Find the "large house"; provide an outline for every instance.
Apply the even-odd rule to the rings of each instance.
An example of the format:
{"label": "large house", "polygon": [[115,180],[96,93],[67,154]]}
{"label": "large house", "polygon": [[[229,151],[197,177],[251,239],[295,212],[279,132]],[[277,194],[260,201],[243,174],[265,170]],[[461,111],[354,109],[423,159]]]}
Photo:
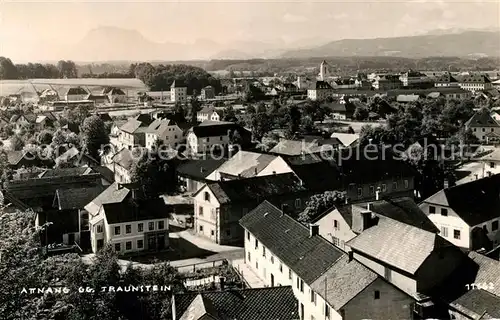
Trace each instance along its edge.
{"label": "large house", "polygon": [[220,121],[221,119],[221,115],[216,111],[215,107],[209,106],[207,106],[197,112],[197,121],[199,122],[208,121],[206,120],[213,121]]}
{"label": "large house", "polygon": [[57,119],[52,113],[48,112],[49,113],[43,113],[37,114],[31,113],[27,113],[19,115],[15,115],[11,117],[10,122],[15,124],[15,130],[19,131],[21,129],[31,125],[36,130],[42,130],[48,126],[52,126]]}
{"label": "large house", "polygon": [[477,137],[480,142],[489,143],[500,140],[500,125],[491,115],[487,110],[481,110],[474,114],[465,124],[466,130],[471,130],[473,134]]}
{"label": "large house", "polygon": [[114,87],[107,87],[102,90],[101,94],[107,97],[110,103],[124,103],[127,101],[127,97],[125,93],[122,89]]}
{"label": "large house", "polygon": [[[109,243],[111,243],[115,251],[121,254],[125,254],[140,251],[157,251],[166,249],[169,245],[168,228],[168,222],[169,214],[166,204],[162,198],[146,200],[138,200],[133,197],[127,200],[117,203],[106,203],[102,204],[96,215],[90,216],[90,235],[92,251],[95,253]],[[118,188],[121,186],[116,184]]]}
{"label": "large house", "polygon": [[231,122],[213,121],[204,121],[199,125],[191,128],[188,132],[186,140],[188,152],[192,154],[207,153],[214,149],[225,149],[230,145],[231,137],[237,132],[240,138],[239,144],[243,144],[250,141],[251,133],[239,125]]}
{"label": "large house", "polygon": [[186,102],[187,100],[187,87],[182,81],[178,80],[174,80],[171,86],[170,91],[170,101],[175,102]]}
{"label": "large house", "polygon": [[209,86],[204,87],[201,91],[201,98],[202,100],[215,99],[215,91],[213,87],[209,85]]}
{"label": "large house", "polygon": [[80,101],[85,100],[89,93],[89,92],[81,87],[70,87],[64,96],[66,101]]}
{"label": "large house", "polygon": [[168,146],[172,148],[176,148],[184,139],[183,131],[179,127],[174,121],[167,119],[156,119],[151,123],[145,131],[145,148],[152,149],[156,145],[164,146]]}
{"label": "large house", "polygon": [[118,138],[118,142],[120,145],[120,147],[124,147],[130,149],[139,146],[145,146],[146,134],[149,130],[149,126],[153,121],[143,116],[131,118],[124,124],[119,128]]}
{"label": "large house", "polygon": [[398,75],[394,75],[386,74],[388,75],[384,75],[376,76],[373,81],[372,85],[375,90],[385,91],[390,90],[396,89],[400,89],[403,85]]}
{"label": "large house", "polygon": [[206,177],[207,180],[217,181],[222,180],[232,180],[236,179],[247,178],[292,172],[291,168],[288,165],[281,157],[272,155],[245,151],[240,151],[222,164]]}
{"label": "large house", "polygon": [[435,87],[440,87],[438,88],[446,87],[444,88],[456,87],[460,87],[458,79],[455,76],[448,72],[446,72],[446,73],[436,77],[434,80],[435,81],[434,83]]}
{"label": "large house", "polygon": [[267,201],[265,201],[240,220],[241,225],[245,231],[245,263],[268,287],[291,286],[299,303],[298,307],[299,319],[411,319],[411,311],[412,298],[386,281],[379,275],[337,248],[320,236],[316,225],[304,226]]}
{"label": "large house", "polygon": [[114,172],[116,181],[122,183],[131,183],[132,181],[131,172],[134,161],[139,159],[144,152],[147,151],[143,148],[135,148],[131,150],[127,148],[123,148],[112,157],[112,168],[109,168]]}
{"label": "large house", "polygon": [[462,76],[459,80],[459,86],[463,89],[474,92],[488,90],[492,88],[492,84],[491,81],[487,75],[481,74],[474,74],[470,75]]}
{"label": "large house", "polygon": [[182,184],[187,192],[196,192],[200,188],[208,181],[207,178],[210,175],[226,161],[226,159],[213,159],[210,157],[206,159],[194,159],[188,160],[177,167],[177,175]]}
{"label": "large house", "polygon": [[305,202],[311,195],[298,178],[292,173],[280,174],[224,181],[209,182],[203,186],[193,195],[195,212],[194,219],[194,227],[197,234],[220,244],[241,243],[243,237],[243,233],[238,223],[239,219],[245,215],[265,199],[287,206],[292,212],[299,212],[304,209]]}
{"label": "large house", "polygon": [[470,250],[477,250],[482,248],[489,249],[500,244],[500,234],[499,230],[500,216],[500,174],[447,188],[440,191],[426,199],[420,204],[420,208],[427,214],[429,218],[440,230],[440,235],[452,243],[459,247]]}
{"label": "large house", "polygon": [[332,96],[333,90],[333,89],[329,83],[325,81],[316,81],[316,82],[313,88],[307,90],[307,95],[309,99],[314,100],[323,100],[327,98],[328,97]]}
{"label": "large house", "polygon": [[358,143],[359,139],[359,134],[339,133],[332,133],[330,138],[335,138],[339,140],[345,148],[346,147],[352,147],[356,145]]}

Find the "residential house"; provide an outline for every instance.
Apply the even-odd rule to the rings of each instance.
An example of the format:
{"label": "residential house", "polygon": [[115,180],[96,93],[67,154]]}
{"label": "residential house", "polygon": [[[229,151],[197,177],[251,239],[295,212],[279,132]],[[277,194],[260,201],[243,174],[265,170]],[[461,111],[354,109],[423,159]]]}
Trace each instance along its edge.
{"label": "residential house", "polygon": [[148,151],[144,148],[135,148],[131,150],[127,148],[123,148],[112,157],[113,168],[112,169],[115,175],[115,181],[122,183],[132,183],[131,171],[134,164],[134,160],[140,159],[141,155]]}
{"label": "residential house", "polygon": [[448,88],[453,87],[455,88],[460,87],[458,79],[455,76],[448,72],[446,72],[446,73],[439,76],[434,79],[434,83],[435,87],[443,88],[442,87]]}
{"label": "residential house", "polygon": [[331,115],[332,119],[341,120],[352,119],[354,112],[355,108],[350,105],[351,104],[343,103],[337,103],[333,102],[331,103],[324,103],[323,106],[324,107],[331,111]]}
{"label": "residential house", "polygon": [[386,91],[396,89],[400,89],[403,85],[398,75],[379,75],[381,76],[376,76],[373,81],[372,85],[375,90]]}
{"label": "residential house", "polygon": [[115,251],[119,254],[124,254],[141,251],[158,251],[165,250],[169,246],[168,225],[168,219],[170,215],[164,200],[160,198],[145,200],[138,200],[133,198],[117,203],[108,203],[102,204],[97,214],[90,217],[90,235],[92,251],[95,253],[105,246],[106,244],[111,243]]}
{"label": "residential house", "polygon": [[114,87],[107,87],[102,90],[102,94],[107,96],[110,103],[114,104],[121,103],[126,103],[127,99],[127,95],[126,94],[122,89]]}
{"label": "residential house", "polygon": [[426,213],[431,221],[441,230],[440,235],[455,245],[462,248],[470,250],[477,250],[482,248],[490,249],[500,244],[500,235],[499,231],[500,215],[500,173],[492,176],[443,189],[426,199],[420,204],[420,208]]}
{"label": "residential house", "polygon": [[379,199],[372,202],[352,204],[338,205],[326,211],[312,220],[313,223],[319,226],[320,234],[322,236],[339,248],[345,251],[348,249],[344,244],[359,234],[363,229],[362,225],[369,223],[365,220],[375,219],[379,216],[388,217],[412,226],[431,232],[439,232],[439,230],[427,217],[425,213],[421,211],[413,199],[406,197],[391,199]]}
{"label": "residential house", "polygon": [[116,182],[111,183],[105,190],[85,205],[84,208],[90,215],[90,216],[94,216],[98,214],[99,210],[103,204],[116,203],[121,203],[128,199],[132,196],[132,190]]}
{"label": "residential house", "polygon": [[179,127],[174,121],[167,119],[156,119],[149,125],[146,131],[145,138],[145,144],[146,148],[151,149],[157,144],[161,146],[168,146],[172,148],[176,148],[184,139],[183,131]]}
{"label": "residential house", "polygon": [[415,94],[405,95],[401,95],[403,94],[396,96],[396,101],[400,103],[408,103],[415,102],[420,99],[420,96]]}
{"label": "residential house", "polygon": [[284,286],[280,287],[243,289],[239,290],[227,290],[195,293],[177,294],[172,297],[172,320],[199,320],[203,319],[220,320],[254,320],[263,318],[277,320],[292,320],[299,319],[297,309],[297,301],[290,286]]}
{"label": "residential house", "polygon": [[201,94],[201,100],[204,100],[215,99],[215,91],[213,87],[209,85],[203,88],[202,87]]}
{"label": "residential house", "polygon": [[68,166],[66,165],[73,166],[98,166],[99,162],[98,161],[82,151],[79,150],[75,147],[71,147],[66,151],[55,159],[55,167]]}
{"label": "residential house", "polygon": [[291,168],[288,165],[281,157],[272,155],[246,151],[240,151],[222,164],[206,177],[207,180],[216,181],[232,180],[236,179],[247,178],[292,172]]}
{"label": "residential house", "polygon": [[487,76],[483,74],[471,74],[473,75],[468,75],[460,77],[459,80],[459,84],[460,88],[470,91],[474,92],[478,91],[482,91],[491,89],[493,87],[491,81],[488,76]]}
{"label": "residential house", "polygon": [[239,219],[245,215],[265,199],[287,206],[296,213],[303,210],[305,202],[311,194],[293,173],[272,175],[225,181],[209,182],[202,187],[193,195],[195,212],[194,219],[194,227],[197,235],[205,237],[218,244],[237,244],[243,241],[243,233],[238,223]]}
{"label": "residential house", "polygon": [[346,246],[350,247],[352,257],[387,281],[413,298],[412,308],[418,318],[435,318],[436,309],[435,305],[440,302],[433,297],[433,290],[443,284],[449,277],[467,258],[461,250],[437,234],[384,216],[380,216],[373,220],[364,220],[363,229],[358,236],[347,242]]}
{"label": "residential house", "polygon": [[478,158],[477,161],[481,163],[482,163],[482,173],[479,178],[482,178],[496,174],[500,173],[500,148],[496,147],[494,149],[489,151],[484,155]]}
{"label": "residential house", "polygon": [[86,98],[89,94],[89,92],[81,87],[69,87],[64,96],[65,97],[65,101],[78,101],[85,100]]}
{"label": "residential house", "polygon": [[289,94],[298,92],[298,89],[296,85],[292,83],[286,82],[279,85],[278,84],[278,89],[283,93]]}
{"label": "residential house", "polygon": [[145,122],[140,120],[136,117],[128,120],[125,124],[120,127],[118,137],[118,142],[120,145],[120,147],[124,147],[130,149],[139,146],[145,146],[146,134],[148,130],[148,126],[151,124],[151,120]]}
{"label": "residential house", "polygon": [[335,138],[339,140],[345,148],[346,147],[353,147],[358,143],[359,139],[359,134],[338,133],[337,133],[332,133],[331,138]]}
{"label": "residential house", "polygon": [[85,100],[89,101],[94,103],[94,106],[105,105],[103,104],[108,104],[110,101],[108,96],[104,94],[96,94],[90,93],[86,96]]}
{"label": "residential house", "polygon": [[500,135],[500,125],[490,114],[490,113],[484,110],[480,110],[480,111],[474,114],[465,124],[465,129],[468,130],[470,129],[474,135],[478,138],[478,140],[484,143],[490,143],[499,141]]}
{"label": "residential house", "polygon": [[174,80],[170,88],[170,101],[173,102],[186,102],[187,100],[187,86],[180,80]]}
{"label": "residential house", "polygon": [[208,181],[207,177],[211,174],[218,168],[227,160],[223,158],[219,159],[206,158],[208,159],[196,159],[188,160],[184,162],[177,167],[177,174],[182,184],[187,192],[196,192],[200,188]]}
{"label": "residential house", "polygon": [[118,137],[121,130],[120,129],[124,124],[128,122],[127,120],[114,120],[112,125],[111,127],[110,136],[114,137]]}
{"label": "residential house", "polygon": [[295,140],[281,139],[276,146],[273,147],[268,153],[285,157],[290,156],[297,156],[307,154],[314,154],[319,155],[323,153],[327,153],[337,149],[339,145],[337,141],[327,141],[327,143],[322,143],[323,140],[329,140],[327,139],[309,139]]}
{"label": "residential house", "polygon": [[307,90],[313,88],[315,85],[311,79],[307,77],[303,76],[298,76],[297,78],[296,85],[298,89],[299,90],[304,91],[302,90]]}
{"label": "residential house", "polygon": [[227,148],[230,144],[230,137],[237,131],[240,138],[239,144],[244,145],[250,141],[251,133],[239,125],[231,122],[215,121],[205,121],[198,125],[189,129],[186,140],[187,142],[187,151],[192,154],[206,153],[216,149],[222,149]]}
{"label": "residential house", "polygon": [[331,96],[334,90],[333,89],[329,83],[325,81],[316,81],[315,86],[314,84],[313,88],[307,90],[307,95],[309,99],[314,100],[323,100]]}
{"label": "residential house", "polygon": [[37,130],[42,130],[46,126],[48,126],[51,122],[47,116],[41,114],[28,113],[24,114],[11,116],[10,123],[14,123],[15,127],[14,130],[18,131],[28,126],[32,126]]}
{"label": "residential house", "polygon": [[207,106],[197,112],[197,121],[199,122],[208,121],[206,120],[215,121],[220,121],[221,119],[221,114],[219,114],[213,106]]}
{"label": "residential house", "polygon": [[264,282],[267,287],[291,286],[298,301],[298,312],[301,319],[397,319],[410,318],[411,297],[395,288],[375,273],[347,255],[320,236],[317,225],[304,226],[269,202],[265,201],[240,220],[241,225],[245,231],[245,262]]}

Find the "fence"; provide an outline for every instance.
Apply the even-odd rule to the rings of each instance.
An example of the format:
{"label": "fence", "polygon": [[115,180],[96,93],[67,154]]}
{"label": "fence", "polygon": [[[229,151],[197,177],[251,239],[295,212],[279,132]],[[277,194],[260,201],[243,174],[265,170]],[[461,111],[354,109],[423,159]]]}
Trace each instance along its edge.
{"label": "fence", "polygon": [[191,272],[195,273],[198,270],[200,270],[208,268],[212,268],[223,265],[224,264],[228,264],[228,261],[225,259],[221,259],[217,260],[206,262],[191,264],[179,266],[173,266],[180,272]]}

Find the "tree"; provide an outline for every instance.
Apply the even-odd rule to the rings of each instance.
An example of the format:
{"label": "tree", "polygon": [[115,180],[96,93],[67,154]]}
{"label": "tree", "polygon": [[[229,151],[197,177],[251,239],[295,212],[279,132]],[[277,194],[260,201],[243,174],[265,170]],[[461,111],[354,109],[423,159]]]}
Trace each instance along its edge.
{"label": "tree", "polygon": [[288,138],[293,138],[299,130],[300,129],[301,119],[301,114],[297,106],[293,105],[288,108],[287,118],[287,122],[288,126],[286,129],[285,136]]}
{"label": "tree", "polygon": [[88,106],[84,105],[80,105],[75,108],[70,109],[66,108],[63,112],[63,117],[68,123],[72,123],[76,124],[81,125],[85,119],[91,115],[90,113],[90,109]]}
{"label": "tree", "polygon": [[253,102],[262,100],[265,96],[264,92],[259,88],[251,84],[248,84],[245,88],[244,94],[244,98],[243,98],[245,102]]}
{"label": "tree", "polygon": [[191,123],[194,127],[198,122],[197,119],[197,114],[201,109],[201,104],[198,99],[196,95],[196,91],[195,91],[192,96],[190,102],[191,107],[190,111]]}
{"label": "tree", "polygon": [[37,142],[41,145],[48,145],[52,142],[53,138],[53,135],[51,131],[46,130],[42,130],[38,135],[37,138]]}
{"label": "tree", "polygon": [[227,106],[223,111],[223,121],[233,122],[237,122],[238,120],[236,116],[236,114],[233,107],[231,106]]}
{"label": "tree", "polygon": [[18,79],[19,74],[17,69],[10,59],[2,56],[0,56],[0,79]]}
{"label": "tree", "polygon": [[63,78],[75,78],[78,76],[77,71],[76,65],[73,61],[67,60],[60,60],[57,65],[57,69],[59,70],[59,76]]}
{"label": "tree", "polygon": [[265,104],[262,102],[261,102],[257,104],[256,113],[266,113],[267,109]]}
{"label": "tree", "polygon": [[10,139],[11,149],[17,151],[18,151],[22,150],[25,144],[25,143],[21,137],[17,134],[16,134]]}
{"label": "tree", "polygon": [[256,113],[256,108],[252,105],[250,105],[246,107],[246,113],[251,115]]}
{"label": "tree", "polygon": [[105,124],[99,116],[95,115],[85,119],[82,126],[81,130],[83,143],[83,146],[90,156],[95,159],[99,159],[99,151],[102,146],[109,144],[109,136],[106,130]]}
{"label": "tree", "polygon": [[368,109],[363,106],[357,106],[355,110],[354,109],[353,118],[356,120],[364,120],[368,119],[369,113]]}
{"label": "tree", "polygon": [[264,135],[265,134],[272,129],[272,124],[270,118],[264,113],[257,113],[252,115],[251,116],[250,123],[250,127],[251,127],[254,140],[256,140],[260,141]]}
{"label": "tree", "polygon": [[303,223],[310,223],[315,217],[336,205],[343,203],[345,200],[346,195],[345,192],[335,191],[325,191],[324,193],[320,194],[313,195],[310,200],[306,202],[306,207],[304,211],[299,215],[298,220]]}

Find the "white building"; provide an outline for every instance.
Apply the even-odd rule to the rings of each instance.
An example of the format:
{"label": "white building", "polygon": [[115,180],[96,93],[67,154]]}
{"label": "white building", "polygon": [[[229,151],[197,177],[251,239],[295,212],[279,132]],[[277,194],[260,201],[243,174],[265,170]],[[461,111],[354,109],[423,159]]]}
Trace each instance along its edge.
{"label": "white building", "polygon": [[465,249],[474,250],[484,248],[491,248],[500,244],[499,224],[500,220],[500,175],[497,174],[492,176],[447,188],[440,191],[426,199],[420,204],[420,208],[427,214],[429,218],[440,230],[440,235],[455,245]]}
{"label": "white building", "polygon": [[120,254],[125,254],[140,251],[158,251],[166,249],[169,243],[168,232],[168,221],[169,213],[163,199],[159,198],[145,201],[137,201],[131,200],[118,203],[112,203],[102,204],[97,214],[90,217],[91,245],[94,253],[101,249],[106,243],[111,243],[116,252]]}
{"label": "white building", "polygon": [[187,87],[182,81],[178,80],[174,80],[171,86],[170,95],[170,101],[175,102],[186,102],[187,100]]}
{"label": "white building", "polygon": [[332,96],[333,92],[333,89],[330,84],[325,81],[317,81],[312,89],[308,89],[307,94],[308,92],[308,98],[312,100],[323,100],[327,98],[328,97]]}
{"label": "white building", "polygon": [[466,130],[471,130],[474,135],[478,138],[478,140],[484,143],[490,143],[498,141],[500,137],[500,124],[492,117],[490,113],[485,110],[481,110],[473,115],[465,124]]}
{"label": "white building", "polygon": [[324,59],[320,65],[320,71],[318,76],[318,80],[321,81],[325,81],[330,77],[329,66],[328,64]]}
{"label": "white building", "polygon": [[151,123],[146,131],[145,140],[145,144],[146,148],[150,149],[158,143],[161,146],[169,146],[172,148],[176,148],[184,139],[183,132],[178,126],[175,122],[168,119],[157,119]]}
{"label": "white building", "polygon": [[221,115],[216,111],[215,107],[214,107],[209,106],[205,107],[201,110],[197,112],[197,120],[198,122],[209,121],[220,121],[221,119]]}
{"label": "white building", "polygon": [[228,147],[230,143],[230,137],[234,130],[238,132],[243,141],[249,140],[250,136],[250,132],[235,123],[218,121],[205,121],[199,125],[191,128],[188,132],[186,139],[187,149],[191,154],[206,153],[215,148],[219,149],[223,149]]}
{"label": "white building", "polygon": [[459,85],[462,89],[474,92],[488,90],[493,88],[493,85],[491,81],[488,77],[487,75],[481,74],[473,74],[471,75],[466,75],[459,78]]}

